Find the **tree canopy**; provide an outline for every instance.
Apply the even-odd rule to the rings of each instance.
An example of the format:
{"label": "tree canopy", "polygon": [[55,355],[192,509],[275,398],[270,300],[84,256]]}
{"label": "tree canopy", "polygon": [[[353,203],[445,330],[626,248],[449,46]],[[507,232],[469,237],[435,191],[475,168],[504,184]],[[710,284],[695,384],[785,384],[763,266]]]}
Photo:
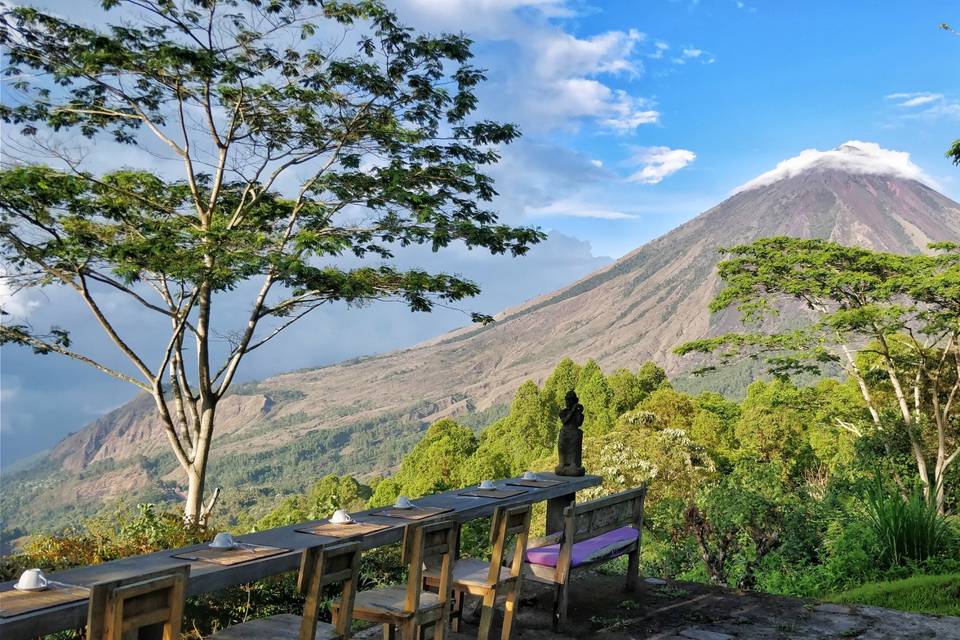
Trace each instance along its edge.
{"label": "tree canopy", "polygon": [[783,376],[804,372],[820,372],[824,364],[838,367],[855,380],[870,413],[869,424],[854,424],[840,418],[838,425],[860,436],[867,430],[883,433],[890,454],[892,433],[903,433],[909,441],[918,479],[942,511],[945,507],[947,470],[960,454],[960,432],[955,406],[960,399],[960,245],[945,242],[931,245],[929,255],[900,255],[844,246],[824,240],[775,237],[729,249],[718,269],[725,286],[710,305],[713,312],[735,306],[748,326],[787,307],[802,305],[812,314],[807,324],[782,332],[748,331],[688,342],[677,349],[677,353],[717,353],[722,363],[738,357],[763,358],[773,374]]}
{"label": "tree canopy", "polygon": [[[0,103],[0,119],[21,133],[0,176],[0,255],[8,266],[3,276],[12,289],[58,286],[76,292],[128,365],[113,367],[73,342],[68,325],[39,329],[22,322],[5,322],[0,341],[73,358],[152,394],[170,445],[189,481],[187,517],[202,517],[205,473],[218,401],[226,394],[245,355],[265,345],[288,326],[326,304],[397,299],[416,312],[462,300],[478,293],[478,285],[454,274],[399,267],[390,262],[400,248],[421,244],[437,251],[453,243],[519,257],[545,236],[538,230],[502,224],[488,205],[497,193],[483,169],[499,160],[499,147],[520,135],[515,125],[474,118],[483,71],[471,65],[471,41],[463,35],[416,33],[379,1],[260,0],[102,0],[109,24],[97,29],[28,6],[7,7],[0,13],[0,37],[11,82]],[[98,143],[107,140],[171,158],[175,173],[116,166],[98,173],[90,160],[49,139],[71,131]],[[130,305],[153,313],[170,327],[149,354],[137,349],[119,328],[106,296],[124,296]],[[223,317],[221,299],[257,278],[244,318]],[[53,165],[35,163],[36,152],[45,153]],[[11,154],[17,148],[32,150],[19,159]],[[490,316],[474,313],[472,319],[486,323]]]}

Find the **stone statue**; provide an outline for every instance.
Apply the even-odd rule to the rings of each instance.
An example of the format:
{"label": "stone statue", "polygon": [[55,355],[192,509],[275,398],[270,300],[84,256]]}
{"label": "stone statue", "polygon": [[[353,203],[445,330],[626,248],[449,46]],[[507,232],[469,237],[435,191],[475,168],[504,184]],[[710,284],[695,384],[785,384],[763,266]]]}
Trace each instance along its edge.
{"label": "stone statue", "polygon": [[583,432],[580,430],[584,420],[584,409],[574,390],[569,390],[565,397],[565,408],[559,411],[559,415],[562,425],[558,439],[558,446],[559,464],[555,469],[556,474],[562,476],[582,476],[586,473],[582,463]]}

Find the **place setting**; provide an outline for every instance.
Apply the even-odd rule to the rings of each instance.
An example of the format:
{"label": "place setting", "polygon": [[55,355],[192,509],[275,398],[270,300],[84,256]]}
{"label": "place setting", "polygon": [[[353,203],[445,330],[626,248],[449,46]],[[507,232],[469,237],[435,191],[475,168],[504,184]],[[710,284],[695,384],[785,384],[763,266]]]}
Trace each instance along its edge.
{"label": "place setting", "polygon": [[527,489],[511,489],[498,487],[492,480],[483,480],[479,485],[456,494],[460,496],[499,499],[507,498],[526,493]]}
{"label": "place setting", "polygon": [[414,521],[425,519],[439,514],[452,511],[453,509],[449,507],[434,507],[415,505],[407,496],[399,496],[396,500],[393,506],[371,512],[371,515],[375,515]]}
{"label": "place setting", "polygon": [[23,613],[87,599],[89,595],[89,588],[50,580],[46,577],[41,569],[34,568],[25,570],[17,581],[12,584],[12,590],[6,590],[0,591],[0,617],[12,617]]}
{"label": "place setting", "polygon": [[179,559],[207,562],[225,566],[229,566],[278,555],[292,551],[290,549],[242,542],[235,540],[230,533],[222,532],[217,534],[206,547],[178,553],[170,556]]}
{"label": "place setting", "polygon": [[547,488],[563,484],[565,481],[544,479],[537,474],[531,471],[525,471],[522,475],[520,479],[513,479],[506,482],[507,485],[534,488]]}
{"label": "place setting", "polygon": [[343,509],[337,509],[332,515],[327,522],[308,527],[295,529],[296,532],[339,538],[347,538],[374,533],[391,527],[392,525],[379,523],[363,522],[356,519]]}

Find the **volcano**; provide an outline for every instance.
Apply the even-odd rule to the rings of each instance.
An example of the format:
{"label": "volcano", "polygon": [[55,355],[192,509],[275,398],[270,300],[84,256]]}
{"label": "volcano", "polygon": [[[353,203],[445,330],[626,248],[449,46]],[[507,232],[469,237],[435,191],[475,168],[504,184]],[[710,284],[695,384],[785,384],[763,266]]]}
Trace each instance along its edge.
{"label": "volcano", "polygon": [[[666,369],[672,378],[681,377],[696,364],[671,353],[679,343],[738,328],[736,312],[711,315],[707,306],[720,286],[715,270],[720,248],[778,235],[823,239],[890,252],[916,255],[934,241],[960,241],[960,205],[937,192],[905,156],[868,143],[851,142],[829,152],[807,151],[737,189],[728,199],[690,221],[570,286],[500,313],[492,325],[466,327],[408,349],[318,369],[283,374],[241,387],[222,406],[209,482],[268,487],[289,460],[313,459],[314,479],[331,472],[358,474],[388,470],[432,422],[445,416],[483,425],[498,414],[526,378],[541,382],[564,356],[581,362],[593,357],[606,372],[622,367],[634,370],[650,359]],[[155,484],[161,476],[176,483],[179,472],[170,460],[123,472],[133,459],[164,460],[167,446],[148,399],[137,399],[64,440],[45,461],[76,475],[97,462],[111,460],[109,472]],[[59,492],[55,501],[81,501],[110,492],[101,473],[82,480],[74,476],[69,492]]]}

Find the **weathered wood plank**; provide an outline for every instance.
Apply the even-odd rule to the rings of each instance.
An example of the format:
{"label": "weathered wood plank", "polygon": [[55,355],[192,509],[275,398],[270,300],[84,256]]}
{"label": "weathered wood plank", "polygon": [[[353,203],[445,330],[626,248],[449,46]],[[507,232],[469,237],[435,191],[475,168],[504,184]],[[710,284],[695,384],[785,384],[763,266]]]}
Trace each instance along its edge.
{"label": "weathered wood plank", "polygon": [[[297,532],[303,528],[324,523],[328,520],[317,520],[238,536],[239,541],[292,549],[289,553],[233,566],[222,566],[199,562],[192,563],[187,593],[193,595],[217,591],[227,587],[297,570],[302,552],[308,545],[341,543],[342,539]],[[563,482],[557,485],[502,499],[477,498],[457,495],[460,489],[415,499],[418,505],[454,509],[438,517],[455,519],[460,523],[491,516],[497,507],[548,501],[548,530],[551,515],[572,503],[576,491],[599,485],[601,480],[598,476],[562,477],[543,472],[539,477]],[[106,580],[116,580],[182,565],[184,561],[171,557],[173,553],[185,553],[205,546],[195,545],[55,573],[47,577],[61,582],[86,586]],[[57,631],[81,628],[86,624],[87,602],[81,601],[8,618],[0,619],[0,636],[5,640],[27,639]],[[398,519],[374,516],[370,510],[359,513],[365,522],[377,522],[390,526],[386,529],[358,538],[364,549],[372,549],[401,541],[406,522]],[[0,590],[12,589],[12,583],[4,583]]]}

